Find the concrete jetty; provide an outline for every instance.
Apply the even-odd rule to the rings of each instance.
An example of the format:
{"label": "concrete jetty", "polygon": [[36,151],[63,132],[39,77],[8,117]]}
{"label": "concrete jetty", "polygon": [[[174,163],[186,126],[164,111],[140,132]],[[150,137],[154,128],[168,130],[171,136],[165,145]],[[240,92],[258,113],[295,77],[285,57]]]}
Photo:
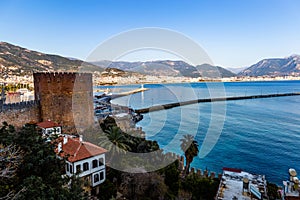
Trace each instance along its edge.
{"label": "concrete jetty", "polygon": [[250,99],[269,98],[277,97],[294,96],[300,95],[300,92],[295,92],[297,93],[283,93],[259,95],[242,96],[230,97],[209,98],[192,100],[179,102],[166,104],[161,105],[157,105],[146,108],[140,109],[135,109],[134,112],[136,113],[140,113],[140,114],[167,109],[173,108],[175,107],[193,104],[200,103],[215,102],[224,101],[228,101],[241,100]]}
{"label": "concrete jetty", "polygon": [[130,91],[114,94],[108,94],[105,96],[110,96],[112,100],[113,99],[118,98],[120,97],[129,95],[137,93],[147,91],[145,90],[150,90],[147,88],[137,88],[139,89],[135,89]]}

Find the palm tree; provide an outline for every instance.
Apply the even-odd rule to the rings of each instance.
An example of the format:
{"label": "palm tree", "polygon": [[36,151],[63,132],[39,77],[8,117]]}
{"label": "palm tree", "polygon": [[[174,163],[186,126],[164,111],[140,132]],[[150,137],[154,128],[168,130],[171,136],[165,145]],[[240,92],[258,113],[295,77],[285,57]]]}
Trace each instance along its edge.
{"label": "palm tree", "polygon": [[182,139],[180,139],[181,143],[180,147],[185,154],[186,161],[186,165],[185,174],[188,174],[189,172],[190,164],[193,160],[193,158],[197,156],[199,152],[199,146],[196,140],[194,140],[194,136],[193,136],[189,134],[188,135],[184,135]]}
{"label": "palm tree", "polygon": [[122,133],[121,129],[119,127],[115,126],[113,126],[106,130],[104,134],[103,134],[98,138],[101,140],[98,144],[109,151],[111,155],[110,162],[112,161],[113,157],[117,154],[125,153],[129,150],[131,150],[130,146],[127,144],[128,142],[127,140]]}

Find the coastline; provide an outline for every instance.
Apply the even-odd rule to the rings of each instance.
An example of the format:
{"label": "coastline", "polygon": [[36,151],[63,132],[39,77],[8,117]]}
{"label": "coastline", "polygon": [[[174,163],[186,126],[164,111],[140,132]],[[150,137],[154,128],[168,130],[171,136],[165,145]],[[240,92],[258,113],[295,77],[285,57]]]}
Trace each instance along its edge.
{"label": "coastline", "polygon": [[145,84],[143,85],[154,84],[171,84],[192,83],[211,83],[215,82],[218,83],[239,82],[261,82],[282,81],[300,81],[300,77],[230,77],[232,78],[212,79],[203,79],[199,80],[199,79],[195,80],[195,78],[185,79],[180,81],[175,79],[176,80],[168,80],[170,81],[165,80],[161,81],[161,79],[156,81],[149,81],[131,82],[127,82],[123,80],[118,81],[113,83],[109,83],[109,82],[105,83],[97,84],[97,80],[93,80],[93,86],[96,87],[108,87],[119,86],[138,85]]}

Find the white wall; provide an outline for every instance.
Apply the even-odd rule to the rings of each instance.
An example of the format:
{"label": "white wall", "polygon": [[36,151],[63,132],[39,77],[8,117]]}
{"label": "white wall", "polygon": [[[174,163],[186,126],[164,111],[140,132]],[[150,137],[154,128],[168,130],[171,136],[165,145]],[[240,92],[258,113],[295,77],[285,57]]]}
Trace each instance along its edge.
{"label": "white wall", "polygon": [[53,134],[55,133],[55,129],[56,130],[56,134],[60,135],[61,133],[61,127],[51,127],[53,128],[49,128],[43,129],[45,128],[42,129],[43,133],[44,134],[48,135]]}
{"label": "white wall", "polygon": [[[90,158],[78,161],[77,161],[73,163],[67,161],[68,164],[72,166],[72,173],[66,169],[66,173],[68,176],[72,176],[73,175],[80,172],[79,177],[81,177],[86,176],[98,171],[103,170],[105,171],[105,154],[101,154]],[[97,160],[98,162],[98,166],[95,168],[93,168],[93,160]],[[84,171],[84,163],[88,163],[88,170]],[[103,164],[101,165],[99,165],[99,160],[101,159],[103,160]],[[80,165],[80,171],[77,170],[77,165]]]}
{"label": "white wall", "polygon": [[[91,181],[92,181],[91,185],[94,187],[104,182],[106,178],[106,173],[105,169],[98,171],[92,174],[92,177]],[[98,180],[97,181],[96,176],[98,176]],[[102,174],[102,178],[101,176]]]}

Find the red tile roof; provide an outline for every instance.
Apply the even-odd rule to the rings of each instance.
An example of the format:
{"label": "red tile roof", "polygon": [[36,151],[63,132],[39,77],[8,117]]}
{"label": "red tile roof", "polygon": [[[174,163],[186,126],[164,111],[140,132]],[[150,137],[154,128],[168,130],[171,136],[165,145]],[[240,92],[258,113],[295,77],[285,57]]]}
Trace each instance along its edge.
{"label": "red tile roof", "polygon": [[63,137],[61,137],[60,140],[62,143],[62,152],[58,155],[63,156],[68,156],[68,161],[73,162],[81,160],[88,158],[105,153],[107,150],[103,148],[88,142],[80,141],[80,139],[79,138],[75,138],[67,137],[68,140],[66,144],[63,144]]}
{"label": "red tile roof", "polygon": [[37,127],[38,126],[42,128],[48,128],[58,127],[62,126],[54,122],[50,121],[45,121],[43,122],[37,123]]}

